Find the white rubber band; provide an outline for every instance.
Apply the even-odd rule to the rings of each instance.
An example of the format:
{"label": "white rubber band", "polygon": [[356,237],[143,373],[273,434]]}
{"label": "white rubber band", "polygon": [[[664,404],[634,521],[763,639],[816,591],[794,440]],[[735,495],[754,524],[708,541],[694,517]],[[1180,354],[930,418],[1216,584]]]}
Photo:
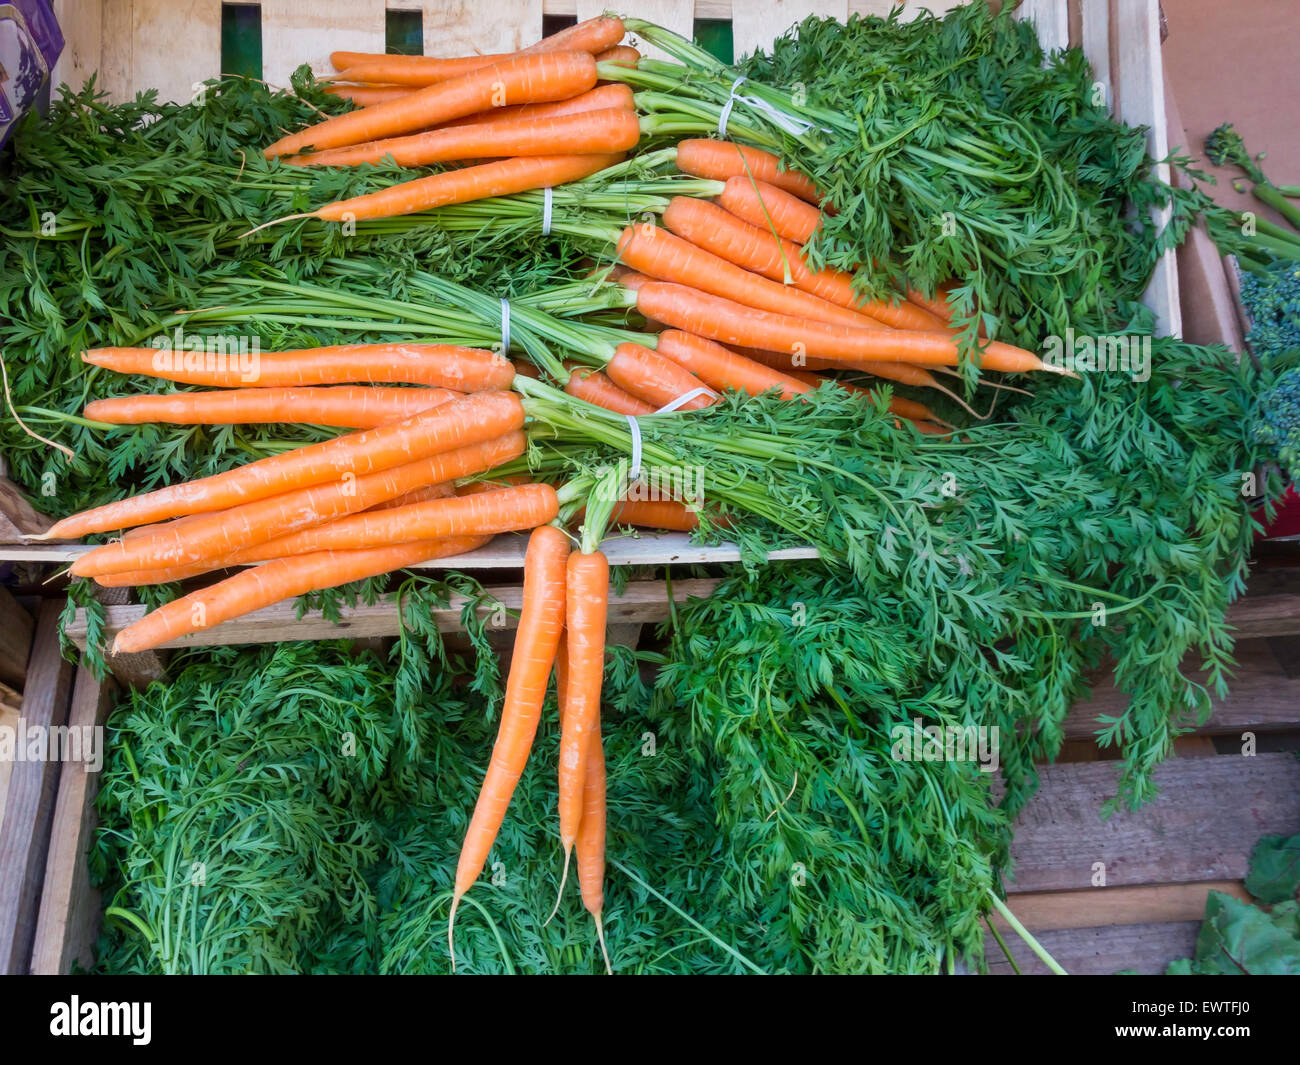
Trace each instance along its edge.
{"label": "white rubber band", "polygon": [[500,301],[501,307],[501,333],[502,353],[508,355],[510,347],[511,334],[510,323],[510,308],[509,301],[502,297]]}
{"label": "white rubber band", "polygon": [[543,236],[549,236],[551,231],[553,200],[553,188],[548,186],[544,190],[544,206],[541,230]]}
{"label": "white rubber band", "polygon": [[720,115],[717,129],[719,137],[725,138],[727,134],[727,127],[732,109],[737,98],[736,93],[737,88],[747,79],[741,75],[734,81],[728,98],[724,105]]}
{"label": "white rubber band", "polygon": [[640,429],[635,415],[625,415],[628,422],[631,436],[631,456],[627,480],[629,484],[633,483],[638,480],[641,472],[642,446],[642,441]]}
{"label": "white rubber band", "polygon": [[692,390],[676,398],[654,412],[656,414],[668,413],[674,411],[699,396],[709,396],[716,397],[717,393],[706,387],[700,387]]}

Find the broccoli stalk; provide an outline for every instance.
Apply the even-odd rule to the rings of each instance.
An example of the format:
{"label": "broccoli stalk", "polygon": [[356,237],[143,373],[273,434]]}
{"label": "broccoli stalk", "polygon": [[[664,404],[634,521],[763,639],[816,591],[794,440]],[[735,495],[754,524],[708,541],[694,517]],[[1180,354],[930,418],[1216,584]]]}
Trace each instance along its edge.
{"label": "broccoli stalk", "polygon": [[1300,231],[1300,207],[1290,202],[1284,193],[1268,179],[1259,166],[1256,158],[1247,151],[1243,139],[1231,123],[1224,123],[1207,136],[1204,149],[1215,166],[1234,165],[1241,169],[1253,184],[1252,193],[1259,201],[1273,208]]}

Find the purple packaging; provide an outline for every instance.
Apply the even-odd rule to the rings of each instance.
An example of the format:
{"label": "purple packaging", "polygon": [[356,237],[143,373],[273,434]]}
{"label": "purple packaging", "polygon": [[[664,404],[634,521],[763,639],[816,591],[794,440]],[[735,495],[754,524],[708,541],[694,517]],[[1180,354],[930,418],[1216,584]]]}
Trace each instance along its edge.
{"label": "purple packaging", "polygon": [[64,39],[49,0],[9,0],[0,4],[0,146],[6,141],[14,123],[36,103],[42,91],[50,82],[50,73],[64,46]]}

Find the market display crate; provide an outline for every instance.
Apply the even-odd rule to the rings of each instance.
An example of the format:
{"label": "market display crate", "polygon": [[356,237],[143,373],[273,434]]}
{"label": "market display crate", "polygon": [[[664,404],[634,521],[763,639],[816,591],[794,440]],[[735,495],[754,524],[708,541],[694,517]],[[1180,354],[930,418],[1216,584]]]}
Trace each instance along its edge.
{"label": "market display crate", "polygon": [[[1041,787],[1016,826],[1010,908],[1070,972],[1161,971],[1170,959],[1190,954],[1208,890],[1244,895],[1245,860],[1259,835],[1300,829],[1300,764],[1289,754],[1261,750],[1241,769],[1241,736],[1300,736],[1300,595],[1288,577],[1264,576],[1230,615],[1242,638],[1241,669],[1230,698],[1217,703],[1209,723],[1180,744],[1180,756],[1156,771],[1161,796],[1143,809],[1102,821],[1097,812],[1114,791],[1115,770],[1095,744],[1096,720],[1122,698],[1104,685],[1067,720],[1067,762],[1041,768]],[[302,61],[326,71],[332,48],[385,50],[387,13],[377,0],[342,5],[326,0],[266,0],[261,5],[172,4],[162,0],[55,0],[68,46],[55,77],[77,83],[94,70],[115,99],[155,86],[165,98],[188,99],[198,81],[221,74],[223,7],[258,6],[263,78],[281,85]],[[54,973],[92,964],[101,903],[90,883],[85,854],[95,825],[96,774],[76,765],[13,768],[0,835],[0,971]],[[1115,113],[1130,125],[1148,127],[1150,154],[1161,159],[1170,148],[1157,0],[1025,0],[1019,11],[1034,21],[1045,47],[1082,46]],[[21,709],[27,720],[72,726],[102,724],[120,684],[148,679],[160,664],[114,662],[118,678],[99,682],[85,669],[75,669],[59,654],[57,599],[39,603]],[[458,3],[410,4],[421,13],[423,51],[434,56],[514,48],[540,35],[543,18],[590,17],[607,6],[585,0],[532,0],[502,7]],[[636,13],[687,34],[700,19],[729,25],[736,56],[761,45],[805,15],[885,14],[892,0],[774,0],[734,6],[725,0],[645,0]],[[336,623],[285,602],[165,646],[204,646],[334,638],[383,639],[398,632],[398,607],[391,598],[345,609]],[[709,594],[716,580],[635,580],[610,600],[610,639],[634,645],[641,626],[666,620],[672,602]],[[734,546],[694,546],[684,534],[621,536],[603,545],[611,564],[649,567],[737,561]],[[522,537],[503,536],[478,552],[417,567],[466,571],[481,578],[489,595],[513,612],[521,600]],[[1146,297],[1162,333],[1180,335],[1179,269],[1188,265],[1171,254],[1162,257]],[[55,568],[87,550],[78,545],[0,545],[0,560]],[[143,607],[124,601],[107,605],[107,638],[145,613]],[[435,617],[443,632],[459,629],[462,603],[453,601]],[[83,648],[89,623],[79,610],[66,631]],[[15,493],[3,510],[17,525],[29,519]],[[986,960],[995,974],[1011,969],[991,940]],[[1008,938],[1022,968],[1034,972],[1038,961]],[[773,552],[772,559],[816,557],[812,548]],[[1212,255],[1202,244],[1192,270],[1202,269]]]}

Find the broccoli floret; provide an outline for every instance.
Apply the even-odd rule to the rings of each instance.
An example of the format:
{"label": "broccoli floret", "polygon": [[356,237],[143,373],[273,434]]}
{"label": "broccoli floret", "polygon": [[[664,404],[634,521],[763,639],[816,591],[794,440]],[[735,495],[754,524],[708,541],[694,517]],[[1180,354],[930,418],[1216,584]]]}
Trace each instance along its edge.
{"label": "broccoli floret", "polygon": [[1258,396],[1253,422],[1253,432],[1258,441],[1270,447],[1281,466],[1286,470],[1292,482],[1300,484],[1300,366],[1286,371],[1278,377],[1274,384]]}
{"label": "broccoli floret", "polygon": [[1282,357],[1300,348],[1300,263],[1292,261],[1278,261],[1262,271],[1243,274],[1241,286],[1242,301],[1252,318],[1252,330],[1247,338],[1257,357],[1268,366],[1275,368]]}

